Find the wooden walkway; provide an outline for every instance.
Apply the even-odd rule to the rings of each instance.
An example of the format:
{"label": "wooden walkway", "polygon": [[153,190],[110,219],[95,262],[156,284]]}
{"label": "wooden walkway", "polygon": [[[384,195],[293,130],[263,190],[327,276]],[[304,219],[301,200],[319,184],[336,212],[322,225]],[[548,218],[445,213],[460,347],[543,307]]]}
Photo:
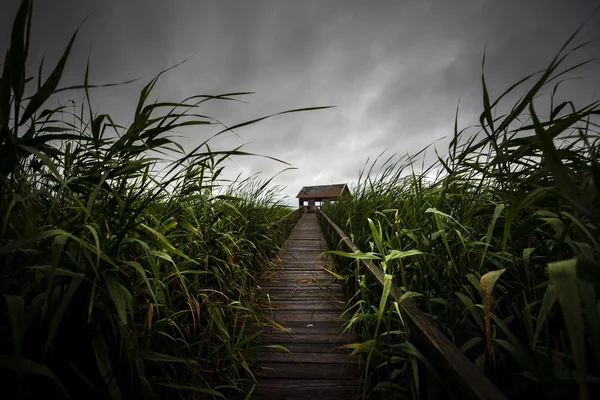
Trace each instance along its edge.
{"label": "wooden walkway", "polygon": [[270,303],[265,305],[264,313],[287,330],[269,328],[259,337],[257,345],[284,345],[292,354],[275,348],[262,347],[251,357],[255,364],[253,371],[259,383],[253,394],[252,399],[357,399],[362,387],[357,359],[349,359],[350,350],[338,348],[344,344],[357,342],[353,332],[343,332],[342,326],[346,319],[340,318],[344,308],[345,300],[341,287],[323,267],[330,268],[330,257],[319,257],[328,248],[319,228],[315,214],[303,214],[280,253],[278,265],[261,281],[261,287],[269,293]]}

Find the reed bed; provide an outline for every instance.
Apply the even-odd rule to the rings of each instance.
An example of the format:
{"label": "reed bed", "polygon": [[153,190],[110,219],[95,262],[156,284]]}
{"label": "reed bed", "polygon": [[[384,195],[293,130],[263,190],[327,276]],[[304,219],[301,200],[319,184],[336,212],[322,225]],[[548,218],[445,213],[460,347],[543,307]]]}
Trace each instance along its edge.
{"label": "reed bed", "polygon": [[[260,326],[269,323],[254,307],[260,295],[256,289],[256,280],[271,261],[295,222],[295,214],[278,200],[278,191],[256,177],[231,183],[222,179],[223,163],[230,157],[250,156],[240,149],[212,151],[208,139],[190,152],[173,136],[183,128],[210,128],[218,124],[198,111],[203,102],[231,101],[245,93],[192,97],[179,102],[151,102],[152,91],[162,72],[142,89],[130,126],[117,126],[110,115],[94,113],[88,91],[98,89],[88,83],[89,65],[82,85],[64,88],[59,83],[75,39],[75,34],[50,74],[44,74],[42,66],[32,74],[26,68],[32,12],[32,1],[23,1],[16,16],[0,80],[0,217],[0,373],[4,398],[171,398],[226,398],[239,394],[242,384],[253,383],[246,356],[253,350],[251,343]],[[79,108],[48,106],[55,95],[70,90],[82,91],[86,97]],[[257,121],[251,121],[218,131],[217,135]]]}
{"label": "reed bed", "polygon": [[[595,398],[600,392],[600,318],[598,289],[600,282],[600,141],[597,120],[600,103],[594,102],[578,109],[572,101],[556,102],[560,87],[569,84],[567,75],[583,64],[565,66],[581,46],[573,46],[574,34],[545,70],[523,78],[492,101],[482,74],[483,105],[478,132],[459,130],[456,123],[448,151],[427,168],[416,171],[424,152],[404,157],[378,158],[365,166],[352,195],[324,207],[323,211],[339,225],[362,251],[355,254],[332,252],[340,256],[376,260],[385,272],[387,281],[407,291],[405,296],[414,298],[432,320],[509,398]],[[360,287],[349,304],[350,323],[361,334],[361,342],[351,346],[368,356],[366,374],[382,398],[418,398],[421,390],[419,375],[428,370],[443,382],[433,365],[411,344],[411,333],[404,324],[396,303],[388,302],[389,286],[381,288],[367,275],[360,276]],[[504,100],[524,90],[504,115],[497,111]],[[539,114],[535,106],[540,96],[550,100],[546,115]],[[353,270],[342,273],[351,282]]]}

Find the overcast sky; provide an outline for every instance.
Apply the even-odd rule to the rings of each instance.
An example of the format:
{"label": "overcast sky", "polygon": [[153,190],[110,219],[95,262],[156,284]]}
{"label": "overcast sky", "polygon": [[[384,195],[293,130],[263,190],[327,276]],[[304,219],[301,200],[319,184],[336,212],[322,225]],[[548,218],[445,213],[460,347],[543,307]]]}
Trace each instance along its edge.
{"label": "overcast sky", "polygon": [[[68,84],[82,83],[87,55],[91,52],[91,80],[95,83],[117,82],[141,77],[140,81],[126,86],[96,90],[93,95],[94,108],[124,123],[131,121],[140,89],[162,69],[190,57],[187,62],[162,77],[152,99],[178,101],[192,95],[252,91],[245,103],[213,103],[200,111],[229,125],[292,108],[332,105],[333,109],[281,116],[240,129],[213,142],[214,147],[225,149],[244,145],[245,150],[283,159],[297,169],[280,174],[274,182],[285,185],[290,203],[303,185],[353,182],[369,156],[373,157],[385,150],[389,153],[413,153],[434,141],[452,134],[455,111],[460,98],[460,127],[476,124],[481,108],[481,59],[487,44],[486,75],[493,98],[523,76],[546,66],[568,36],[600,5],[599,1],[570,0],[334,1],[269,1],[47,0],[35,2],[30,63],[35,67],[46,53],[46,75],[61,54],[72,33],[84,19],[63,83]],[[572,82],[562,94],[581,106],[593,100],[599,84],[598,61],[578,72],[587,80]],[[261,158],[241,157],[230,162],[228,175],[261,173],[268,179],[286,166]],[[600,56],[600,13],[593,14],[576,42],[595,39],[575,60]],[[0,1],[0,51],[5,52],[18,0]],[[185,132],[181,143],[189,149],[217,131],[216,126]],[[70,96],[79,103],[83,94],[70,92]],[[446,141],[437,143],[438,150],[444,151]]]}

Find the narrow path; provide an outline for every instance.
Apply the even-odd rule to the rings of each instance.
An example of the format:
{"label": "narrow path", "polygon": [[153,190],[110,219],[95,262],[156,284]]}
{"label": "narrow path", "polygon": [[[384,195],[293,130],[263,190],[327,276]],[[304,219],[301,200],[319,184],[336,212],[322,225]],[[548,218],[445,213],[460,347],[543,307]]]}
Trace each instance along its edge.
{"label": "narrow path", "polygon": [[323,267],[330,268],[331,259],[326,256],[320,257],[321,253],[327,250],[327,245],[320,231],[315,214],[303,214],[280,253],[278,265],[261,281],[261,287],[269,292],[270,302],[263,312],[287,330],[268,328],[257,340],[260,345],[281,345],[287,347],[291,354],[275,348],[261,348],[251,357],[255,365],[253,371],[259,382],[252,399],[358,399],[361,386],[357,359],[349,359],[350,350],[338,348],[344,344],[357,342],[353,332],[343,332],[343,323],[348,319],[340,318],[346,302],[341,287]]}

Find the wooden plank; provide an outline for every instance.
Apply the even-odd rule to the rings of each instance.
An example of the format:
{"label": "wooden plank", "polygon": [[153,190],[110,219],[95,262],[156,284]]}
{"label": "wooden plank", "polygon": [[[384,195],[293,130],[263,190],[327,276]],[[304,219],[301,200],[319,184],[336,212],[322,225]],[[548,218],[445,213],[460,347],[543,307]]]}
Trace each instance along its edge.
{"label": "wooden plank", "polygon": [[293,294],[298,293],[303,293],[307,295],[320,293],[324,296],[330,296],[328,298],[335,294],[343,293],[338,285],[308,284],[300,284],[298,285],[281,285],[265,288],[264,287],[261,295],[267,302],[267,294],[272,295],[270,293],[282,295],[283,293],[287,293],[293,297]]}
{"label": "wooden plank", "polygon": [[318,271],[314,271],[298,272],[294,273],[289,271],[283,271],[275,273],[269,274],[264,277],[265,281],[262,281],[266,284],[267,278],[269,282],[274,281],[279,281],[286,280],[295,282],[302,281],[314,281],[335,282],[333,278],[330,274]]}
{"label": "wooden plank", "polygon": [[[311,329],[316,328],[325,328],[333,330],[342,329],[344,322],[334,320],[332,321],[322,321],[317,324],[313,324],[310,328],[307,323],[300,321],[287,321],[285,324],[286,327],[294,328],[298,329],[303,328]],[[266,332],[269,328],[274,331],[279,331],[279,328],[269,327],[264,329]]]}
{"label": "wooden plank", "polygon": [[355,364],[320,364],[316,368],[314,364],[304,364],[295,362],[285,363],[280,363],[262,362],[254,367],[253,372],[257,378],[265,377],[270,378],[286,378],[293,377],[297,379],[314,379],[343,381],[345,380],[356,381],[356,375],[351,372],[355,372],[359,367]]}
{"label": "wooden plank", "polygon": [[322,310],[314,310],[310,311],[302,310],[288,310],[276,309],[274,310],[264,310],[263,313],[268,316],[274,318],[277,322],[298,321],[306,322],[317,321],[335,321],[340,319],[340,311]]}
{"label": "wooden plank", "polygon": [[273,286],[260,286],[263,290],[263,291],[268,293],[269,290],[287,290],[291,291],[296,290],[313,290],[317,291],[319,290],[326,291],[337,290],[341,285],[328,282],[303,282],[288,282],[281,280],[274,282]]}
{"label": "wooden plank", "polygon": [[334,285],[341,286],[340,284],[333,280],[329,278],[311,278],[304,279],[285,279],[283,278],[267,280],[262,280],[257,283],[263,288],[267,288],[271,286],[280,286],[313,285],[317,284],[328,285]]}
{"label": "wooden plank", "polygon": [[332,284],[337,282],[330,278],[324,275],[310,274],[295,275],[293,274],[277,274],[269,277],[269,281],[259,282],[262,283],[262,288],[268,288],[284,281],[286,284],[300,284],[317,283]]}
{"label": "wooden plank", "polygon": [[299,261],[295,260],[293,261],[283,260],[278,262],[273,268],[274,270],[281,269],[297,268],[310,270],[314,269],[318,269],[323,270],[323,266],[324,267],[330,270],[335,267],[329,260],[317,260],[307,261],[309,260]]}
{"label": "wooden plank", "polygon": [[321,263],[306,264],[302,263],[289,263],[285,264],[280,264],[270,270],[269,272],[273,271],[277,271],[296,270],[308,272],[319,271],[319,272],[330,273],[327,271],[335,271],[335,267],[333,265]]}
{"label": "wooden plank", "polygon": [[333,263],[329,260],[317,260],[293,261],[277,260],[279,261],[274,261],[279,264],[278,265],[283,267],[290,266],[296,266],[307,267],[316,266],[333,265]]}
{"label": "wooden plank", "polygon": [[[315,290],[305,291],[299,290],[295,292],[291,292],[290,290],[283,290],[280,289],[271,291],[269,297],[272,303],[274,301],[280,302],[291,301],[303,302],[312,301],[331,301],[343,303],[343,294],[335,291],[319,290]],[[259,303],[268,306],[268,301],[264,300]]]}
{"label": "wooden plank", "polygon": [[[328,266],[321,264],[312,266],[300,265],[290,265],[272,268],[269,272],[285,272],[289,271],[296,272],[303,272],[307,273],[312,272],[320,272],[330,274],[324,268],[330,271],[332,270],[332,266]],[[334,272],[338,272],[335,269]]]}
{"label": "wooden plank", "polygon": [[321,292],[322,293],[343,293],[342,285],[329,285],[325,287],[311,286],[305,286],[307,285],[295,288],[286,287],[280,288],[273,286],[263,289],[262,294],[266,294],[268,293],[273,294],[277,294],[278,292],[291,294],[296,293],[313,293],[313,294]]}
{"label": "wooden plank", "polygon": [[270,299],[272,301],[261,303],[268,307],[276,308],[280,308],[295,309],[296,306],[304,308],[310,306],[314,306],[314,309],[325,309],[331,306],[337,309],[341,309],[345,308],[346,302],[340,299],[333,298],[330,296],[326,297],[320,298],[314,300],[306,299],[302,300],[294,298],[282,299]]}
{"label": "wooden plank", "polygon": [[330,267],[324,267],[321,263],[321,265],[310,266],[294,265],[289,265],[286,267],[278,267],[263,273],[262,279],[268,280],[272,275],[287,276],[291,275],[289,274],[297,275],[314,276],[315,274],[321,279],[328,279],[332,281],[336,279],[334,275],[328,271],[336,271]]}
{"label": "wooden plank", "polygon": [[277,363],[280,362],[314,364],[343,364],[350,363],[355,364],[359,363],[359,356],[354,356],[350,357],[349,354],[320,352],[295,353],[281,352],[257,352],[250,357],[250,361],[258,363],[265,362]]}
{"label": "wooden plank", "polygon": [[332,271],[337,272],[331,265],[317,264],[312,265],[292,264],[286,264],[288,265],[283,265],[272,268],[267,274],[271,272],[287,271],[300,272],[307,272],[305,273],[314,272],[321,272],[329,274],[325,269]]}
{"label": "wooden plank", "polygon": [[275,286],[310,286],[308,285],[318,286],[320,285],[325,287],[336,283],[330,279],[324,278],[316,278],[294,279],[288,278],[287,280],[283,277],[279,277],[277,278],[272,278],[269,282],[265,281],[259,282],[260,286],[263,288],[267,288]]}
{"label": "wooden plank", "polygon": [[293,259],[291,258],[287,258],[277,262],[277,267],[286,268],[292,267],[297,268],[320,269],[325,272],[321,267],[327,267],[327,269],[331,269],[331,262],[328,260],[319,260],[315,258],[310,260],[306,258],[297,258]]}
{"label": "wooden plank", "polygon": [[301,260],[308,262],[331,262],[331,258],[327,255],[321,254],[327,250],[321,249],[314,249],[306,248],[302,249],[294,248],[283,248],[279,253],[276,260],[284,262],[290,260],[292,261]]}
{"label": "wooden plank", "polygon": [[330,387],[325,387],[323,388],[306,388],[297,392],[292,392],[291,389],[258,389],[254,392],[252,397],[253,399],[270,400],[299,400],[312,399],[312,398],[321,400],[358,399],[364,399],[357,390],[361,389]]}
{"label": "wooden plank", "polygon": [[298,250],[302,251],[311,250],[323,252],[328,250],[325,240],[321,241],[306,241],[302,243],[294,243],[283,246],[280,253],[284,253],[290,250]]}
{"label": "wooden plank", "polygon": [[278,259],[284,260],[285,259],[290,259],[294,260],[303,259],[315,261],[322,260],[326,260],[330,259],[329,255],[325,254],[320,250],[315,250],[305,249],[301,251],[295,251],[287,250],[284,248],[278,253]]}
{"label": "wooden plank", "polygon": [[[320,245],[316,246],[287,246],[281,249],[278,256],[279,257],[287,256],[295,258],[302,256],[306,252],[310,252],[313,257],[316,255],[319,259],[324,259],[328,258],[328,254],[321,254],[327,250],[327,248]],[[311,253],[317,253],[314,255]]]}
{"label": "wooden plank", "polygon": [[336,278],[332,274],[325,269],[321,265],[309,268],[301,266],[292,266],[285,268],[280,268],[271,270],[263,274],[263,279],[270,280],[273,275],[287,278],[295,275],[308,277],[317,276],[321,279],[326,279],[333,280]]}
{"label": "wooden plank", "polygon": [[281,267],[285,268],[290,266],[299,267],[309,267],[330,266],[334,264],[329,260],[320,260],[314,259],[312,260],[305,260],[301,261],[295,260],[279,260],[274,262],[278,265],[274,268]]}
{"label": "wooden plank", "polygon": [[344,354],[349,356],[353,350],[353,349],[342,348],[337,345],[329,343],[288,343],[283,346],[288,350],[286,351],[279,348],[267,347],[269,343],[257,345],[254,354],[267,353],[288,353],[288,351],[294,354],[308,353],[331,354]]}
{"label": "wooden plank", "polygon": [[261,344],[280,344],[284,345],[291,343],[310,343],[333,344],[337,346],[340,346],[357,342],[357,338],[343,334],[316,332],[312,333],[302,332],[298,333],[290,332],[290,334],[280,331],[280,333],[273,332],[267,333],[263,333],[260,337],[256,339],[256,343]]}
{"label": "wooden plank", "polygon": [[339,382],[332,380],[298,380],[298,383],[292,383],[287,379],[265,379],[253,394],[253,398],[268,400],[276,399],[297,400],[313,399],[326,400],[333,400],[346,399],[350,400],[357,399],[361,399],[361,387],[355,383],[344,381]]}
{"label": "wooden plank", "polygon": [[321,288],[321,290],[327,290],[327,287],[330,287],[336,283],[332,281],[324,279],[312,279],[308,278],[304,279],[296,279],[290,278],[286,279],[282,277],[277,277],[279,278],[274,278],[270,284],[266,282],[262,282],[261,288],[267,291],[271,288],[279,286],[284,287],[297,287],[302,288],[311,286]]}
{"label": "wooden plank", "polygon": [[319,283],[319,284],[330,285],[334,284],[339,283],[331,279],[324,276],[318,276],[304,275],[300,276],[296,275],[274,275],[268,280],[263,281],[259,281],[259,285],[263,288],[268,288],[282,283],[286,286],[293,285],[305,285]]}
{"label": "wooden plank", "polygon": [[271,293],[275,294],[280,293],[289,293],[291,296],[295,293],[304,293],[308,294],[325,293],[343,293],[343,291],[339,285],[329,285],[322,287],[315,285],[303,285],[299,286],[274,286],[267,288],[265,288],[261,294],[266,296],[266,294]]}
{"label": "wooden plank", "polygon": [[[305,292],[300,292],[290,295],[289,292],[282,293],[271,293],[270,295],[271,305],[274,302],[280,303],[294,301],[292,302],[305,303],[321,301],[332,301],[336,302],[345,303],[340,299],[344,298],[340,295],[326,292],[327,291],[314,291],[314,294],[309,293]],[[264,304],[268,308],[268,302],[262,302],[258,304]]]}
{"label": "wooden plank", "polygon": [[[253,364],[253,372],[258,379],[259,385],[252,397],[257,399],[286,398],[306,398],[307,393],[318,398],[351,398],[360,392],[359,356],[348,359],[352,349],[343,349],[339,346],[357,341],[355,333],[344,331],[344,323],[349,319],[341,315],[346,303],[341,285],[323,267],[330,269],[334,268],[331,257],[323,254],[328,248],[317,224],[316,215],[303,215],[275,260],[275,267],[266,273],[258,283],[264,294],[269,294],[268,300],[261,298],[261,305],[264,315],[274,320],[287,330],[264,328],[261,334],[254,342],[256,349],[249,359]],[[267,345],[284,345],[292,354]],[[297,387],[303,391],[295,393]]]}
{"label": "wooden plank", "polygon": [[285,302],[283,303],[273,301],[269,304],[260,305],[264,312],[275,311],[279,311],[284,310],[293,312],[298,311],[337,311],[339,315],[344,309],[344,305],[332,304],[329,302]]}
{"label": "wooden plank", "polygon": [[264,276],[264,279],[268,279],[269,281],[276,280],[295,280],[293,281],[311,279],[334,281],[334,277],[329,273],[321,269],[312,271],[302,270],[291,271],[291,270],[272,271]]}
{"label": "wooden plank", "polygon": [[[288,292],[276,294],[272,292],[270,294],[271,303],[276,302],[280,303],[288,301],[303,302],[313,302],[321,300],[326,301],[338,301],[345,305],[345,301],[341,300],[344,296],[330,293],[326,291],[320,290],[313,294],[300,292],[292,295]],[[267,305],[269,303],[263,303]]]}
{"label": "wooden plank", "polygon": [[[293,301],[304,302],[312,300],[315,301],[330,301],[340,303],[345,306],[345,301],[342,293],[334,291],[322,290],[305,291],[299,290],[295,292],[295,293],[289,290],[279,290],[275,291],[271,290],[269,293],[269,298],[271,302],[275,301],[280,302],[288,302]],[[262,304],[270,304],[265,299]]]}
{"label": "wooden plank", "polygon": [[299,263],[320,262],[324,264],[328,262],[329,262],[329,260],[324,258],[320,258],[317,256],[310,256],[305,254],[303,255],[299,255],[293,256],[289,255],[281,256],[280,261],[280,262],[285,263]]}
{"label": "wooden plank", "polygon": [[271,287],[263,289],[264,291],[260,294],[266,296],[268,293],[271,298],[274,296],[286,296],[290,297],[295,296],[297,297],[301,295],[307,296],[314,295],[312,296],[319,295],[325,297],[337,296],[340,299],[344,299],[344,291],[338,286],[326,286],[322,287],[314,285],[310,286],[306,285],[300,285],[296,287],[283,286],[285,287]]}
{"label": "wooden plank", "polygon": [[[280,324],[285,330],[278,328],[266,327],[262,332],[263,336],[273,337],[286,336],[293,338],[302,335],[306,337],[312,336],[316,337],[327,336],[339,336],[345,338],[350,338],[353,342],[356,338],[354,333],[348,332],[344,329],[345,327],[343,322],[317,321],[308,322],[300,321],[282,321]],[[299,340],[298,343],[303,342]]]}
{"label": "wooden plank", "polygon": [[278,280],[273,282],[272,286],[266,286],[264,282],[259,282],[260,287],[267,291],[271,288],[274,289],[289,289],[291,290],[295,288],[302,289],[309,289],[311,288],[325,290],[329,290],[329,288],[333,288],[340,287],[340,285],[335,283],[330,282],[321,280],[313,281],[306,280],[296,281],[292,281]]}

